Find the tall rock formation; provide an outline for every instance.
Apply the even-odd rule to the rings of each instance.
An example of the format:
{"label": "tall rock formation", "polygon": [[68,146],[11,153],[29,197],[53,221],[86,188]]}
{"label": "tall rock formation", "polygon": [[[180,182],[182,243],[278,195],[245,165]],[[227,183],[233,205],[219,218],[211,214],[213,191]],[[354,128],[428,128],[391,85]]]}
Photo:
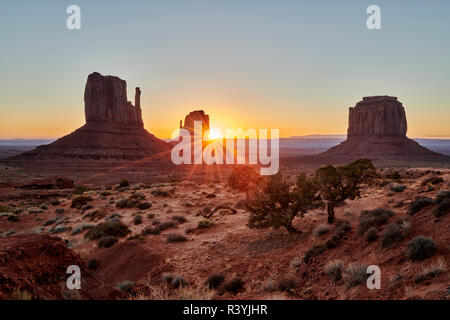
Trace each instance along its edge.
{"label": "tall rock formation", "polygon": [[26,161],[33,160],[38,161],[65,160],[109,160],[122,161],[135,160],[158,153],[170,150],[170,145],[154,136],[144,129],[140,104],[141,89],[136,87],[135,96],[135,106],[127,98],[126,81],[114,76],[104,76],[95,72],[88,76],[84,95],[86,124],[70,134],[65,136],[50,144],[39,146],[33,150],[8,159],[10,161]]}
{"label": "tall rock formation", "polygon": [[347,140],[323,153],[320,156],[338,160],[341,159],[346,159],[350,160],[363,157],[375,160],[388,160],[449,161],[449,157],[439,154],[421,146],[413,140],[407,138],[407,121],[404,107],[395,97],[387,96],[374,96],[370,97],[365,97],[353,107],[349,108],[349,119],[347,136]]}
{"label": "tall rock formation", "polygon": [[205,114],[206,113],[202,110],[195,110],[186,115],[183,126],[181,119],[180,122],[180,128],[182,128],[186,129],[192,133],[190,134],[193,134],[194,128],[194,122],[197,121],[201,121],[202,123],[202,129],[203,133],[210,129],[210,120],[209,115]]}

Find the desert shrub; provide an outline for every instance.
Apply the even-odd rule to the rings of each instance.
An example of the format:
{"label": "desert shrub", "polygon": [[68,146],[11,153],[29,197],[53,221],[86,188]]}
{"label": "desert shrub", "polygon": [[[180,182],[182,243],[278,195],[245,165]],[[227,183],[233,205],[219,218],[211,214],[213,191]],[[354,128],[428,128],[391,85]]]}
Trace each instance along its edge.
{"label": "desert shrub", "polygon": [[11,300],[32,300],[32,294],[26,290],[23,290],[15,288],[11,296]]}
{"label": "desert shrub", "polygon": [[340,238],[336,235],[335,234],[325,241],[325,244],[324,244],[327,249],[331,249],[337,247],[339,243]]}
{"label": "desert shrub", "polygon": [[203,219],[199,221],[197,227],[199,229],[204,229],[212,227],[214,224],[211,220],[207,219]]}
{"label": "desert shrub", "polygon": [[148,215],[147,213],[147,218],[150,219],[151,219],[155,218],[155,214],[153,213],[149,213]]}
{"label": "desert shrub", "polygon": [[145,198],[143,195],[139,194],[136,193],[127,198],[117,201],[116,206],[118,208],[133,208],[137,206],[140,202],[142,200]]}
{"label": "desert shrub", "polygon": [[335,260],[330,262],[326,265],[324,269],[324,273],[331,278],[333,283],[337,283],[342,278],[342,274],[344,269],[344,265],[342,261],[340,260]]}
{"label": "desert shrub", "polygon": [[304,174],[299,175],[294,186],[290,186],[286,179],[279,172],[278,174],[266,177],[257,188],[248,194],[246,202],[247,209],[250,213],[247,224],[248,227],[257,229],[268,228],[278,229],[283,226],[291,234],[302,233],[292,225],[293,221],[296,216],[301,216],[309,210],[319,206],[323,203],[317,193],[316,184]]}
{"label": "desert shrub", "polygon": [[171,218],[176,221],[180,224],[188,222],[187,221],[187,220],[184,216],[176,215]]}
{"label": "desert shrub", "polygon": [[123,237],[127,235],[130,231],[127,226],[123,223],[119,221],[113,221],[111,222],[107,222],[101,223],[97,225],[86,233],[85,237],[91,240],[95,239],[99,239],[103,237],[110,236]]}
{"label": "desert shrub", "polygon": [[62,204],[61,203],[59,200],[55,199],[56,200],[52,200],[51,203],[54,207],[55,206]]}
{"label": "desert shrub", "polygon": [[151,208],[152,205],[148,202],[141,202],[143,203],[139,203],[137,206],[137,208],[141,210],[145,210]]}
{"label": "desert shrub", "polygon": [[91,197],[87,196],[79,196],[73,199],[71,204],[71,208],[80,208],[88,203],[88,202],[93,200]]}
{"label": "desert shrub", "polygon": [[320,195],[327,205],[328,223],[333,223],[335,218],[334,208],[347,199],[351,199],[352,200],[360,196],[360,189],[363,183],[372,183],[377,176],[377,172],[370,159],[359,159],[349,164],[344,166],[335,167],[331,165],[327,165],[316,170],[314,177],[314,184],[318,189]]}
{"label": "desert shrub", "polygon": [[18,222],[20,220],[18,216],[13,214],[9,215],[9,216],[7,220],[11,222]]}
{"label": "desert shrub", "polygon": [[388,209],[382,208],[378,208],[373,210],[365,210],[361,212],[359,220],[358,232],[361,234],[365,233],[369,228],[374,227],[380,226],[386,223],[390,217],[394,216],[394,212]]}
{"label": "desert shrub", "polygon": [[445,200],[450,200],[450,191],[448,190],[441,190],[437,195],[435,201],[436,203],[440,203]]}
{"label": "desert shrub", "polygon": [[411,202],[409,206],[409,211],[407,212],[411,215],[413,215],[418,212],[423,208],[429,206],[433,204],[433,200],[427,197],[420,197]]}
{"label": "desert shrub", "polygon": [[407,247],[406,254],[409,259],[414,260],[423,260],[432,256],[433,256],[436,250],[436,246],[432,239],[422,236],[418,236],[413,239],[407,243]]}
{"label": "desert shrub", "polygon": [[340,239],[351,230],[351,226],[348,221],[339,221],[339,222],[336,227],[334,233],[338,239]]}
{"label": "desert shrub", "polygon": [[178,226],[178,224],[174,221],[166,221],[157,225],[157,228],[161,231],[163,231],[170,228],[174,228]]}
{"label": "desert shrub", "polygon": [[123,188],[126,187],[128,187],[130,185],[128,180],[126,179],[124,179],[120,181],[119,186]]}
{"label": "desert shrub", "polygon": [[435,217],[439,218],[444,216],[450,212],[450,199],[446,199],[442,201],[441,201],[436,208],[432,212]]}
{"label": "desert shrub", "polygon": [[94,270],[98,268],[98,262],[95,258],[90,260],[89,259],[88,266],[87,264],[88,269]]}
{"label": "desert shrub", "polygon": [[330,229],[329,225],[325,224],[320,224],[316,226],[313,231],[313,235],[316,237],[319,237],[326,233],[330,231]]}
{"label": "desert shrub", "polygon": [[64,213],[64,209],[62,208],[57,208],[55,211],[56,214],[60,215]]}
{"label": "desert shrub", "polygon": [[60,226],[55,226],[53,229],[49,230],[49,233],[52,234],[56,234],[68,231],[69,229],[68,227],[63,225],[58,225]]}
{"label": "desert shrub", "polygon": [[230,280],[225,282],[219,287],[218,292],[221,296],[222,295],[227,292],[234,294],[234,295],[238,293],[242,290],[244,286],[244,282],[239,278],[234,278]]}
{"label": "desert shrub", "polygon": [[185,287],[188,286],[189,283],[188,282],[183,276],[179,275],[175,275],[171,281],[171,284],[173,288],[177,289],[181,287]]}
{"label": "desert shrub", "polygon": [[403,239],[403,235],[401,227],[397,224],[393,223],[391,223],[384,228],[381,234],[381,244],[383,248],[386,248],[390,246],[394,243],[399,241]]}
{"label": "desert shrub", "polygon": [[232,189],[236,189],[242,191],[247,191],[252,184],[256,184],[260,181],[260,177],[254,168],[247,166],[236,166],[228,178],[228,186],[232,188]]}
{"label": "desert shrub", "polygon": [[396,192],[398,193],[403,192],[406,188],[406,186],[398,183],[391,183],[390,185],[390,189],[392,192]]}
{"label": "desert shrub", "polygon": [[213,274],[205,281],[205,285],[210,289],[215,289],[219,288],[221,284],[225,281],[225,277],[221,274]]}
{"label": "desert shrub", "polygon": [[167,239],[166,239],[168,243],[176,242],[180,242],[187,241],[187,238],[183,235],[176,233],[171,233],[167,235]]}
{"label": "desert shrub", "polygon": [[116,288],[120,290],[121,291],[128,292],[126,293],[131,293],[135,285],[136,284],[132,281],[126,280],[122,282],[121,282],[116,285]]}
{"label": "desert shrub", "polygon": [[90,188],[82,185],[78,185],[74,187],[74,189],[73,193],[76,194],[80,195],[83,194],[83,193],[91,190]]}
{"label": "desert shrub", "polygon": [[118,242],[118,238],[114,236],[107,236],[100,238],[98,245],[99,248],[108,248],[112,246],[116,243]]}
{"label": "desert shrub", "polygon": [[286,292],[291,292],[294,288],[298,287],[298,282],[294,277],[290,276],[282,276],[276,283],[276,285],[277,291]]}
{"label": "desert shrub", "polygon": [[401,175],[398,171],[393,171],[395,172],[390,172],[385,175],[385,178],[394,180],[398,181],[401,180],[402,176]]}
{"label": "desert shrub", "polygon": [[436,185],[441,183],[445,181],[444,180],[442,177],[438,177],[434,176],[427,179],[422,182],[422,186],[425,186],[430,184],[432,185]]}
{"label": "desert shrub", "polygon": [[313,246],[306,251],[303,260],[307,264],[310,259],[311,258],[319,255],[326,250],[326,248],[325,244],[320,243]]}
{"label": "desert shrub", "polygon": [[135,215],[133,219],[133,223],[136,225],[138,225],[142,223],[143,219],[141,215]]}
{"label": "desert shrub", "polygon": [[0,213],[5,212],[10,212],[11,209],[9,207],[0,205]]}
{"label": "desert shrub", "polygon": [[164,190],[156,189],[157,190],[152,190],[151,193],[152,195],[162,197],[168,197],[169,195],[169,193],[168,192]]}
{"label": "desert shrub", "polygon": [[367,273],[367,266],[363,264],[355,263],[354,264],[350,264],[345,270],[343,274],[343,278],[349,287],[354,287],[358,285],[364,285],[366,281],[368,276]]}
{"label": "desert shrub", "polygon": [[72,233],[72,235],[75,235],[80,233],[84,231],[85,230],[93,228],[94,226],[93,224],[83,223],[82,224],[76,227]]}
{"label": "desert shrub", "polygon": [[423,268],[422,272],[421,272],[414,277],[413,280],[417,283],[436,277],[446,271],[446,264],[444,260],[440,259],[437,260],[437,261]]}
{"label": "desert shrub", "polygon": [[377,231],[376,228],[372,227],[367,230],[367,231],[365,235],[365,241],[369,243],[375,241],[378,237]]}

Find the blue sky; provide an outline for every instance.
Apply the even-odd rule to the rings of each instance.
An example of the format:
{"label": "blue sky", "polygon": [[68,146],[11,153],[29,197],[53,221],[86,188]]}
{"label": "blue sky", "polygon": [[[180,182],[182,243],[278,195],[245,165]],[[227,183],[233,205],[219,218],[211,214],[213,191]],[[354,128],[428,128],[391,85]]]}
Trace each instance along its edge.
{"label": "blue sky", "polygon": [[[88,74],[95,71],[119,76],[127,81],[130,101],[136,85],[141,87],[144,121],[147,129],[162,138],[167,138],[185,114],[194,109],[203,108],[211,115],[213,125],[219,128],[279,128],[281,136],[312,134],[337,134],[346,132],[348,109],[366,95],[396,95],[406,108],[409,136],[450,135],[449,119],[450,115],[450,43],[448,39],[450,28],[450,1],[338,1],[236,0],[220,1],[116,1],[1,1],[0,6],[0,43],[0,138],[26,137],[56,137],[69,133],[84,123],[83,104],[84,85]],[[66,25],[66,7],[75,3],[81,7],[81,30],[67,30]],[[371,31],[366,28],[366,8],[372,4],[380,5],[382,29]]]}

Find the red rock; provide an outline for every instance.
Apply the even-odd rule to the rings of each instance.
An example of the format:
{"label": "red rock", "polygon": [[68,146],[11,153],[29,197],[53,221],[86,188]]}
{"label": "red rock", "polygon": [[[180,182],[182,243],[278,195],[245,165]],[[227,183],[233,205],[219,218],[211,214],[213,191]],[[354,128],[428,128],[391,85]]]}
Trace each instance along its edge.
{"label": "red rock", "polygon": [[57,163],[62,160],[72,161],[77,160],[102,160],[125,161],[136,160],[162,152],[170,150],[170,145],[154,136],[144,129],[140,104],[141,89],[136,88],[135,101],[136,107],[127,101],[126,82],[117,77],[111,76],[104,76],[95,72],[88,76],[84,94],[86,124],[72,133],[63,137],[48,145],[42,145],[31,151],[13,157],[6,160],[7,163],[26,162]]}
{"label": "red rock", "polygon": [[202,127],[203,133],[210,129],[210,123],[209,115],[206,115],[204,111],[202,110],[195,110],[186,115],[184,122],[184,125],[182,125],[182,121],[180,119],[180,128],[182,128],[186,129],[192,133],[190,134],[193,134],[194,128],[194,121],[201,121],[202,123]]}
{"label": "red rock", "polygon": [[369,158],[373,160],[406,160],[429,161],[450,161],[450,157],[437,153],[419,145],[416,141],[410,139],[406,137],[407,127],[406,114],[403,106],[396,97],[384,96],[375,96],[373,97],[364,97],[362,101],[358,102],[355,107],[349,109],[349,122],[347,140],[323,153],[317,156],[323,158],[337,160],[343,159],[350,160],[358,158]]}

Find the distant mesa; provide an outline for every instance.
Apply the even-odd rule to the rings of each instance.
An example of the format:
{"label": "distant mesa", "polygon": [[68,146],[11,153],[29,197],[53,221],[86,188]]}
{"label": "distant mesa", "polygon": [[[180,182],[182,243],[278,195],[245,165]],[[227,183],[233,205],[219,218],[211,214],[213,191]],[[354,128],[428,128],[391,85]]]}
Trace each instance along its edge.
{"label": "distant mesa", "polygon": [[126,81],[114,76],[104,76],[99,73],[95,72],[88,76],[84,95],[86,124],[72,133],[61,138],[50,144],[39,146],[33,150],[8,159],[13,161],[42,160],[107,160],[128,161],[135,160],[170,150],[170,145],[151,134],[144,128],[140,103],[141,89],[136,87],[135,94],[135,106],[127,98]]}
{"label": "distant mesa", "polygon": [[349,108],[349,119],[347,137],[345,141],[338,145],[319,155],[332,158],[346,158],[351,159],[365,157],[374,160],[414,160],[423,161],[434,160],[438,161],[442,160],[449,161],[450,158],[441,154],[434,152],[420,145],[412,139],[407,138],[407,123],[405,110],[402,104],[396,97],[386,96],[373,96],[369,97],[365,97],[353,107]]}
{"label": "distant mesa", "polygon": [[205,114],[206,113],[202,110],[195,110],[186,115],[184,122],[184,126],[181,119],[180,122],[180,129],[184,129],[188,130],[193,136],[194,128],[194,122],[197,121],[201,121],[202,123],[202,129],[203,133],[210,129],[210,120],[209,115]]}

